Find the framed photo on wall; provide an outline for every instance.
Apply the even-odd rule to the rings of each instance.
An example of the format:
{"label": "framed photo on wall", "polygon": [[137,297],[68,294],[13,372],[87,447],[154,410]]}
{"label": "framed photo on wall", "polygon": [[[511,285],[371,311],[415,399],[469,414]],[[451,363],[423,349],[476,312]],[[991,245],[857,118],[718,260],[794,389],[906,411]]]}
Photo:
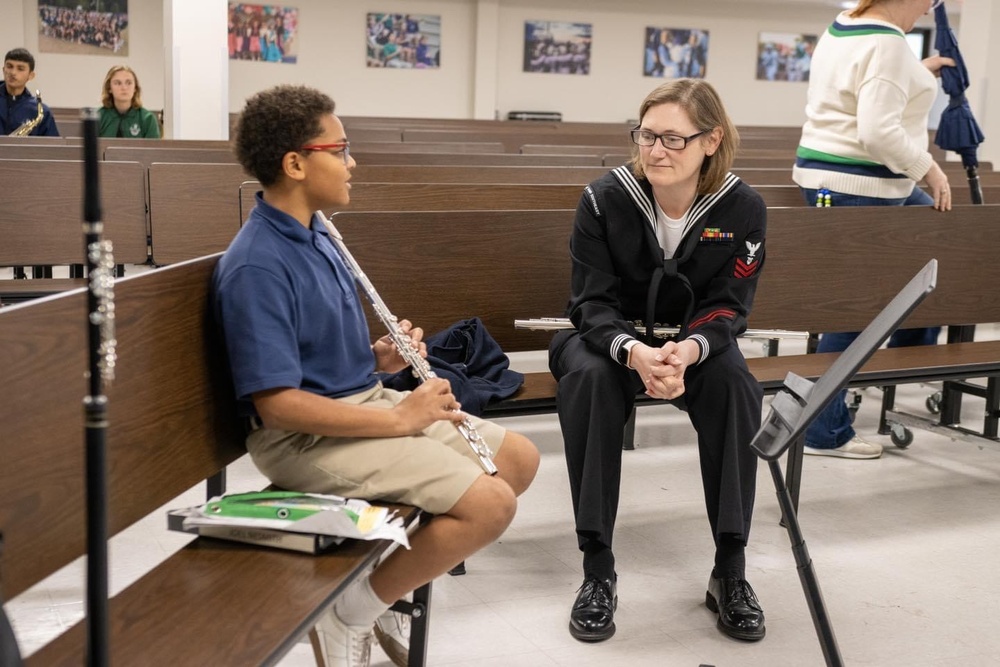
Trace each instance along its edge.
{"label": "framed photo on wall", "polygon": [[230,2],[229,7],[228,32],[228,51],[230,59],[251,61],[293,64],[297,62],[297,37],[298,9],[291,7]]}
{"label": "framed photo on wall", "polygon": [[811,58],[818,39],[817,35],[786,33],[760,32],[759,36],[756,78],[760,80],[775,81],[791,81],[807,82],[809,77]]}
{"label": "framed photo on wall", "polygon": [[645,32],[644,67],[643,72],[646,77],[677,78],[685,77],[704,78],[707,71],[707,61],[709,42],[709,31],[695,29],[660,27],[646,27]]}
{"label": "framed photo on wall", "polygon": [[367,66],[372,67],[435,69],[440,68],[441,24],[441,15],[394,14],[386,13],[368,13],[366,26]]}
{"label": "framed photo on wall", "polygon": [[544,21],[525,21],[525,30],[523,72],[531,72],[584,75],[589,74],[592,37],[592,25],[587,23],[579,23]]}
{"label": "framed photo on wall", "polygon": [[97,10],[84,9],[84,3],[79,0],[40,0],[38,5],[39,51],[80,55],[103,55],[128,56],[128,0],[102,0]]}

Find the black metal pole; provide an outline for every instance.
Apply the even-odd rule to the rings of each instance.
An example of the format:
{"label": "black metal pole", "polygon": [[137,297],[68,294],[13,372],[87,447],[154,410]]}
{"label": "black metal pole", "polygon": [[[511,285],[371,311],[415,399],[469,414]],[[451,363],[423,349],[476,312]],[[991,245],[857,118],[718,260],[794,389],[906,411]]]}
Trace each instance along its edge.
{"label": "black metal pole", "polygon": [[980,179],[978,173],[977,166],[973,165],[966,168],[967,179],[970,187],[971,200],[974,205],[982,205],[984,202],[982,189]]}
{"label": "black metal pole", "polygon": [[810,556],[799,526],[793,503],[783,479],[779,463],[776,459],[770,459],[768,463],[774,483],[785,526],[789,536],[801,583],[820,644],[828,667],[843,667],[843,661],[825,605],[818,580],[815,574]]}
{"label": "black metal pole", "polygon": [[[942,425],[955,425],[960,424],[963,393],[962,384],[957,381],[944,381],[942,388],[942,398],[940,406],[940,413],[938,422]],[[975,333],[976,325],[949,325],[947,329],[947,343],[973,342]]]}
{"label": "black metal pole", "polygon": [[88,376],[90,393],[84,398],[87,537],[86,621],[87,633],[86,664],[90,667],[106,667],[109,663],[108,598],[108,509],[106,449],[107,399],[103,393],[102,354],[102,318],[110,315],[105,308],[102,314],[102,293],[107,287],[100,284],[102,270],[101,239],[102,230],[97,137],[98,114],[96,109],[84,109],[82,113],[84,146],[84,198],[83,215],[84,253],[89,279],[87,310],[89,353]]}

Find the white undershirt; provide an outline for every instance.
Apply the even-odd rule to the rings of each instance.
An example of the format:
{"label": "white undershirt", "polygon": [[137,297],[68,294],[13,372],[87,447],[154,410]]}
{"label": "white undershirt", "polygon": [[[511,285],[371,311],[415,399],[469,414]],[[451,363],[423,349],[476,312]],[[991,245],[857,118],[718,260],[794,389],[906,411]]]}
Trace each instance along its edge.
{"label": "white undershirt", "polygon": [[672,258],[681,241],[690,210],[689,208],[680,219],[674,219],[665,214],[661,207],[656,202],[656,236],[659,244],[663,250],[665,258]]}

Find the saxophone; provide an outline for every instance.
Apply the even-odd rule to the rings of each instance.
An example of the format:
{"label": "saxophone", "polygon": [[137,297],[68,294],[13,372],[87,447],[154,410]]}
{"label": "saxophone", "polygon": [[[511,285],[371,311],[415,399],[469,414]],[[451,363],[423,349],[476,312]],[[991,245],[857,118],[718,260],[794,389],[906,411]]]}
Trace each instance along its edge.
{"label": "saxophone", "polygon": [[9,135],[20,137],[27,136],[42,122],[44,115],[44,108],[40,93],[37,89],[35,94],[37,101],[37,113],[36,117],[30,120],[26,121]]}

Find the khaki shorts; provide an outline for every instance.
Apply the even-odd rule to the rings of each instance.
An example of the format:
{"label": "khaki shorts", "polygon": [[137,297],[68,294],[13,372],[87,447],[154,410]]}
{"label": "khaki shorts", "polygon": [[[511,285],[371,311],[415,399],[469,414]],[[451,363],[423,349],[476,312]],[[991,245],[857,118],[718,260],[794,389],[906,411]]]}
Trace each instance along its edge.
{"label": "khaki shorts", "polygon": [[[431,513],[442,514],[451,509],[479,476],[485,473],[468,443],[451,422],[441,421],[433,424],[418,435],[394,438],[348,438],[319,436],[294,432],[261,428],[250,433],[245,443],[255,465],[273,483],[281,488],[303,492],[331,494],[374,501],[396,502],[413,505]],[[410,392],[400,392],[378,385],[358,394],[337,399],[350,403],[390,408],[400,402]],[[499,450],[506,433],[504,427],[469,415],[472,423],[495,455]]]}

